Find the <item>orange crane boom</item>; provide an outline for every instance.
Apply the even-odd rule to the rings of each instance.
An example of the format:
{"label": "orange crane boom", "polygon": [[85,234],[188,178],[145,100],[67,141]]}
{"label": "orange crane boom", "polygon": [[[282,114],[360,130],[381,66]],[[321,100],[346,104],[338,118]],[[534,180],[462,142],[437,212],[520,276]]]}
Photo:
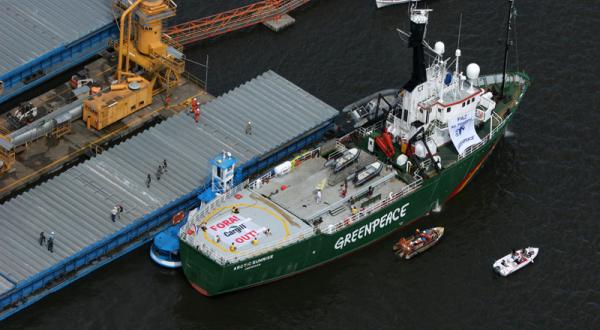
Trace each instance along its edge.
{"label": "orange crane boom", "polygon": [[277,18],[309,2],[311,0],[265,0],[207,17],[169,27],[164,32],[170,41],[174,41],[176,44],[185,45],[247,27]]}

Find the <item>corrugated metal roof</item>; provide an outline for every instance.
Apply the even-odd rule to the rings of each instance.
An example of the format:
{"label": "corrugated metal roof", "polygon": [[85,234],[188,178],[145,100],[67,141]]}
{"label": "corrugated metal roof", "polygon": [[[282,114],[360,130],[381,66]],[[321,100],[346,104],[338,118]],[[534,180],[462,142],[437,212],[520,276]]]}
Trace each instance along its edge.
{"label": "corrugated metal roof", "polygon": [[[15,282],[19,282],[47,268],[121,229],[136,219],[189,192],[203,183],[210,174],[209,161],[223,150],[231,152],[242,163],[268,153],[330,120],[337,115],[337,111],[273,72],[269,71],[203,106],[200,125],[196,125],[188,112],[181,113],[143,132],[95,157],[0,205],[0,273]],[[56,231],[55,252],[51,254],[37,244],[40,231]],[[122,219],[112,224],[109,213],[116,203],[123,203],[125,210]],[[158,164],[164,159],[168,160],[168,172],[158,182],[154,176]],[[245,125],[250,120],[253,124],[252,135],[245,135]],[[153,181],[149,189],[144,185],[147,173],[152,173]]]}
{"label": "corrugated metal roof", "polygon": [[0,76],[63,45],[67,45],[111,23],[114,19],[110,0],[54,0],[50,1],[30,0],[1,0],[0,5]]}

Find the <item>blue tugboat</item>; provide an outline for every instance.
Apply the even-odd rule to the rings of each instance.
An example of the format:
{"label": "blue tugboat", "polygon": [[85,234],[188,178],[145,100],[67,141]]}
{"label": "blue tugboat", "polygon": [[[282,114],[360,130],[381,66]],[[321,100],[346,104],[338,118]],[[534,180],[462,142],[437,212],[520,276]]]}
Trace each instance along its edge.
{"label": "blue tugboat", "polygon": [[178,212],[173,218],[174,225],[157,234],[154,239],[150,252],[150,257],[159,265],[168,268],[181,268],[181,262],[179,254],[179,248],[178,233],[180,229],[186,222],[181,220],[185,219],[185,212]]}

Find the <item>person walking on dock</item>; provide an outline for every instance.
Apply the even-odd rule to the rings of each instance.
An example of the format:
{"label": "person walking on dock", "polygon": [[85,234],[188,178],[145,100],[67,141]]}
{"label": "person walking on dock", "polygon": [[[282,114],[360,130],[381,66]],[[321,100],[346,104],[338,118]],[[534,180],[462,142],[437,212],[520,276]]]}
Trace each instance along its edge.
{"label": "person walking on dock", "polygon": [[43,246],[45,244],[46,240],[46,238],[44,232],[42,232],[44,231],[40,232],[39,241],[40,246]]}
{"label": "person walking on dock", "polygon": [[157,169],[156,176],[158,182],[160,180],[161,176],[163,173],[162,169],[162,165],[159,165]]}
{"label": "person walking on dock", "polygon": [[49,250],[52,254],[53,253],[54,237],[55,233],[53,232],[51,232],[48,238],[47,246],[48,252]]}
{"label": "person walking on dock", "polygon": [[322,193],[320,189],[318,191],[317,189],[316,196],[316,203],[319,204],[321,203],[322,197]]}
{"label": "person walking on dock", "polygon": [[199,123],[200,113],[200,108],[198,107],[193,110],[194,114],[194,120],[197,125]]}
{"label": "person walking on dock", "polygon": [[252,122],[250,121],[248,121],[245,128],[245,134],[248,135],[252,135]]}
{"label": "person walking on dock", "polygon": [[111,219],[113,223],[115,222],[117,217],[118,211],[117,205],[116,207],[115,205],[111,211]]}
{"label": "person walking on dock", "polygon": [[149,174],[147,174],[146,184],[147,188],[150,188],[151,180],[151,175]]}
{"label": "person walking on dock", "polygon": [[163,167],[164,173],[167,173],[167,161],[165,158],[163,161]]}
{"label": "person walking on dock", "polygon": [[117,207],[117,217],[120,221],[121,217],[122,212],[123,214],[124,209],[122,205],[123,204],[117,204],[116,209]]}

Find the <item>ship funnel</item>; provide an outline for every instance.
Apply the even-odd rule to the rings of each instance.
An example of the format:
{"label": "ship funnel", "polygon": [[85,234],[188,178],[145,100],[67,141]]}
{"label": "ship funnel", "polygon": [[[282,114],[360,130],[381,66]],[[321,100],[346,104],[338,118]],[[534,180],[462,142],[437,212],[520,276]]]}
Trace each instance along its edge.
{"label": "ship funnel", "polygon": [[428,15],[431,10],[429,9],[412,9],[410,19],[410,36],[408,46],[413,49],[413,66],[411,78],[403,87],[407,91],[412,92],[415,87],[426,81],[426,70],[424,58],[424,48],[423,44],[424,36],[428,20]]}

